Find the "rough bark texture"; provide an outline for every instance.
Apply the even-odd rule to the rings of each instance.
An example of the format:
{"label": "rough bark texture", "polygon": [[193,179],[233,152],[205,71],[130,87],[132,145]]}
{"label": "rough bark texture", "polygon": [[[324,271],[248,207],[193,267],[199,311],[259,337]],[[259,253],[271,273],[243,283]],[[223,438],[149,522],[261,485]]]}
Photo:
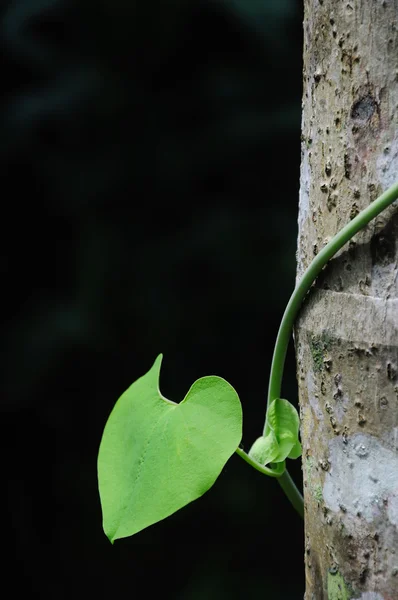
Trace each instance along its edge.
{"label": "rough bark texture", "polygon": [[[397,246],[398,212],[394,206],[383,213],[343,249],[320,276],[302,311],[295,333],[302,424],[306,550],[306,600],[359,598],[363,600],[398,600],[398,250]],[[398,178],[398,0],[305,0],[303,113],[298,255],[298,277],[323,245],[347,222]]]}

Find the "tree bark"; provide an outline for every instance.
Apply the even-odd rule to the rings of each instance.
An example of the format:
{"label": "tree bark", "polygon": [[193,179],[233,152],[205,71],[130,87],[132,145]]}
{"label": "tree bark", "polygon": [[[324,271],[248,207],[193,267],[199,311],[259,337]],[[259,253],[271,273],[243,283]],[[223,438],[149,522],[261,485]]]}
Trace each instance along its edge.
{"label": "tree bark", "polygon": [[[302,426],[306,551],[306,600],[345,600],[352,598],[366,600],[398,600],[398,223],[397,205],[385,211],[341,251],[320,276],[306,301],[296,327],[295,337]],[[398,179],[398,0],[305,0],[302,147],[298,249],[298,278],[316,254],[341,227]]]}

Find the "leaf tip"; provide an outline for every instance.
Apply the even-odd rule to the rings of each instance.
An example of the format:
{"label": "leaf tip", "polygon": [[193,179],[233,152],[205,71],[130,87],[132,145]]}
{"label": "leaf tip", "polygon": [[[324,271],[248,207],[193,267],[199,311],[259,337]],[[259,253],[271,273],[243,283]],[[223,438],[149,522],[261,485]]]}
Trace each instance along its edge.
{"label": "leaf tip", "polygon": [[111,544],[112,545],[114,545],[115,540],[119,538],[115,532],[110,532],[105,530],[105,528],[104,527],[104,532],[107,538]]}
{"label": "leaf tip", "polygon": [[159,372],[160,374],[160,370],[163,358],[163,353],[160,353],[156,358],[151,368],[151,370],[156,370],[158,374]]}

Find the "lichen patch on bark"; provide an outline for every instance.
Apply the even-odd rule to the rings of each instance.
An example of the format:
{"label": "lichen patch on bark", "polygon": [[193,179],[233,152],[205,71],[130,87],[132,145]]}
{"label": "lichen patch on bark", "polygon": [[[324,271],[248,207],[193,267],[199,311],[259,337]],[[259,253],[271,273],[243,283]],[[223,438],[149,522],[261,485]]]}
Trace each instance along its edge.
{"label": "lichen patch on bark", "polygon": [[361,516],[368,522],[375,522],[387,518],[396,525],[398,524],[398,454],[391,449],[386,447],[375,437],[361,432],[349,437],[344,441],[341,437],[330,440],[329,445],[330,470],[325,474],[323,489],[323,496],[325,504],[329,510],[340,513],[342,504],[345,510],[340,517],[347,531],[354,533],[357,526],[357,516]]}
{"label": "lichen patch on bark", "polygon": [[328,581],[327,589],[328,595],[328,600],[350,600],[352,597],[352,592],[345,582],[343,577],[336,568],[334,570],[333,568],[328,571],[327,581]]}
{"label": "lichen patch on bark", "polygon": [[376,592],[365,592],[361,594],[361,596],[354,600],[385,600],[383,596],[380,594]]}
{"label": "lichen patch on bark", "polygon": [[398,170],[398,130],[392,134],[390,139],[386,135],[385,141],[385,145],[376,162],[379,176],[379,180],[385,189],[393,185],[397,178]]}

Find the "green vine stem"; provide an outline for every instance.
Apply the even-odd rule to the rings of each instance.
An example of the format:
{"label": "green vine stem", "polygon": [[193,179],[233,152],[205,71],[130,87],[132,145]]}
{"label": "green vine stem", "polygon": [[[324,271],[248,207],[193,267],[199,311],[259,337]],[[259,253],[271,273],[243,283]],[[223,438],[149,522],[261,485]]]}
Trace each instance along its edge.
{"label": "green vine stem", "polygon": [[[305,297],[319,274],[328,261],[357,233],[362,229],[374,218],[398,198],[398,182],[393,185],[353,219],[320,251],[307,268],[292,294],[281,321],[275,345],[270,374],[267,404],[267,409],[273,400],[281,397],[281,388],[285,359],[295,320]],[[286,469],[278,479],[278,481],[290,501],[299,514],[303,517],[304,511],[302,497]],[[268,432],[269,426],[265,419],[264,436]]]}
{"label": "green vine stem", "polygon": [[[276,398],[281,397],[281,388],[285,359],[295,320],[304,298],[322,269],[333,256],[356,234],[381,212],[398,198],[398,182],[393,185],[353,219],[340,231],[329,242],[316,256],[306,270],[294,291],[285,310],[277,336],[270,373],[267,407]],[[268,427],[265,422],[264,434]]]}
{"label": "green vine stem", "polygon": [[304,505],[303,496],[297,488],[288,471],[285,469],[281,477],[278,478],[278,481],[282,489],[294,508],[303,520],[304,518]]}
{"label": "green vine stem", "polygon": [[271,469],[267,467],[262,465],[251,457],[243,450],[239,447],[235,452],[240,456],[249,464],[254,468],[260,472],[266,475],[276,478],[281,478],[285,470],[285,461],[276,464],[275,468]]}

